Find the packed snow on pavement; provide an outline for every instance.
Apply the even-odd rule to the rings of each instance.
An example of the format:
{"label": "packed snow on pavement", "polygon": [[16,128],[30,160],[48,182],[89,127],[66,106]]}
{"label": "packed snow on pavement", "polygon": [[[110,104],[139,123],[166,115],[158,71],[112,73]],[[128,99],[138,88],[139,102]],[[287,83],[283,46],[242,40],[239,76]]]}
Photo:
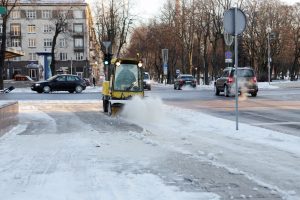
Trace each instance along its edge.
{"label": "packed snow on pavement", "polygon": [[[0,187],[1,199],[18,200],[38,200],[42,199],[57,200],[73,199],[138,200],[191,200],[195,199],[210,200],[220,199],[219,195],[213,192],[193,191],[187,191],[164,181],[162,177],[144,169],[151,162],[162,158],[168,152],[177,152],[227,170],[234,175],[242,175],[261,186],[269,189],[271,194],[278,195],[283,199],[294,200],[300,199],[300,138],[240,123],[239,131],[235,131],[235,122],[210,116],[202,113],[165,105],[159,98],[150,96],[145,100],[136,98],[127,105],[119,118],[115,118],[110,122],[107,116],[108,123],[121,123],[119,120],[125,120],[129,123],[137,124],[143,131],[128,130],[126,135],[117,129],[110,130],[96,129],[88,123],[84,122],[73,113],[64,111],[63,104],[58,108],[57,103],[51,107],[52,101],[40,101],[50,104],[44,107],[47,111],[39,109],[31,103],[20,102],[19,124],[10,131],[0,138]],[[240,193],[239,199],[256,199],[249,195]],[[76,102],[86,104],[95,104],[95,101]],[[95,112],[99,112],[102,108],[98,106]],[[258,188],[251,188],[254,192]]]}

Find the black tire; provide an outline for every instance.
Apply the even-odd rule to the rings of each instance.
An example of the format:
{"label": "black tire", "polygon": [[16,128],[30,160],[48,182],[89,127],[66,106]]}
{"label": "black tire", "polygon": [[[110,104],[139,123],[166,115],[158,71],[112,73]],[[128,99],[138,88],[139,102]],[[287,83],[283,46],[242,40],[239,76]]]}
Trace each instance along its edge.
{"label": "black tire", "polygon": [[107,113],[108,111],[108,100],[103,100],[103,109],[104,113]]}
{"label": "black tire", "polygon": [[214,88],[215,88],[215,95],[218,96],[220,95],[220,91],[217,87],[216,84]]}
{"label": "black tire", "polygon": [[224,95],[225,97],[229,97],[230,95],[230,93],[227,85],[225,85],[224,88]]}
{"label": "black tire", "polygon": [[43,91],[42,90],[38,90],[37,93],[42,93]]}
{"label": "black tire", "polygon": [[43,88],[43,92],[46,93],[50,93],[51,89],[49,86],[44,86]]}
{"label": "black tire", "polygon": [[252,98],[253,97],[256,97],[257,96],[257,92],[255,92],[251,93]]}

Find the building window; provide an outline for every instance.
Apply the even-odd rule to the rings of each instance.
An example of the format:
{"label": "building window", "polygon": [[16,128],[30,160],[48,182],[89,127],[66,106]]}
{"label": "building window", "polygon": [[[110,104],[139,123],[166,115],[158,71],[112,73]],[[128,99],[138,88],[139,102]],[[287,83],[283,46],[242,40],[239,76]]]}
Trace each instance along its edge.
{"label": "building window", "polygon": [[11,15],[12,19],[20,19],[21,15],[20,16],[20,11],[19,10],[15,10],[11,12]]}
{"label": "building window", "polygon": [[28,33],[36,33],[36,26],[34,25],[28,25]]}
{"label": "building window", "polygon": [[32,61],[36,61],[37,60],[37,56],[36,53],[29,53],[29,60]]}
{"label": "building window", "polygon": [[59,17],[60,16],[64,18],[66,18],[68,13],[68,11],[60,11],[59,13]]}
{"label": "building window", "polygon": [[52,12],[49,10],[43,10],[42,13],[42,18],[45,19],[50,19],[52,16]]}
{"label": "building window", "polygon": [[67,53],[60,53],[60,60],[62,61],[66,61],[67,59]]}
{"label": "building window", "polygon": [[74,47],[77,48],[82,48],[83,46],[83,38],[75,38],[74,41]]}
{"label": "building window", "polygon": [[66,47],[66,39],[60,39],[59,42],[60,47],[63,47],[61,48]]}
{"label": "building window", "polygon": [[52,47],[52,39],[51,39],[47,38],[49,39],[44,39],[44,47]]}
{"label": "building window", "polygon": [[78,52],[76,53],[75,54],[75,59],[78,60],[83,60],[83,55],[84,57],[83,52]]}
{"label": "building window", "polygon": [[34,39],[29,39],[28,42],[28,47],[36,47],[36,40]]}
{"label": "building window", "polygon": [[46,33],[51,33],[51,25],[47,24],[43,26],[43,32]]}
{"label": "building window", "polygon": [[26,13],[26,17],[29,19],[35,19],[36,17],[36,11],[32,10],[28,10]]}
{"label": "building window", "polygon": [[13,38],[11,41],[11,46],[14,47],[20,47],[21,45],[21,40],[18,38]]}
{"label": "building window", "polygon": [[73,17],[76,19],[83,19],[83,11],[81,10],[76,10],[74,11],[73,12]]}
{"label": "building window", "polygon": [[21,33],[21,25],[19,24],[11,24],[11,35],[14,36],[20,36],[21,35],[20,31]]}
{"label": "building window", "polygon": [[15,57],[11,59],[13,60],[11,61],[21,61],[21,57]]}
{"label": "building window", "polygon": [[74,27],[74,32],[77,33],[82,33],[83,31],[83,24],[75,24],[73,25]]}

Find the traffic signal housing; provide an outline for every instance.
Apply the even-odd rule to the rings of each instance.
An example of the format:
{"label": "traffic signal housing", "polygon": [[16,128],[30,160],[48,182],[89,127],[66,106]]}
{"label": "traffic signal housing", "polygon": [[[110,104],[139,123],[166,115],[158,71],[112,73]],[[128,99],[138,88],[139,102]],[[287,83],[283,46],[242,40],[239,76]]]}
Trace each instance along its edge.
{"label": "traffic signal housing", "polygon": [[104,64],[106,65],[110,65],[111,63],[111,61],[113,54],[109,53],[106,53],[104,56]]}

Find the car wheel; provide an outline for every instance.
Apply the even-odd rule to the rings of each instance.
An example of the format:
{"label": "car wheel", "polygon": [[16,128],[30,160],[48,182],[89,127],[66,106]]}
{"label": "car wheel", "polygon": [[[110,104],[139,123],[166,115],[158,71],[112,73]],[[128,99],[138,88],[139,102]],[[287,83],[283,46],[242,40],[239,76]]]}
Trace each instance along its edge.
{"label": "car wheel", "polygon": [[108,111],[107,112],[110,117],[112,114],[112,107],[111,102],[108,102],[108,107],[107,105],[108,109],[107,108]]}
{"label": "car wheel", "polygon": [[48,86],[44,86],[43,89],[44,94],[45,93],[49,93],[51,90],[52,89]]}
{"label": "car wheel", "polygon": [[37,93],[42,93],[43,91],[42,90],[38,90]]}
{"label": "car wheel", "polygon": [[217,88],[216,84],[214,88],[215,90],[215,95],[218,96],[219,96],[220,92],[221,91]]}
{"label": "car wheel", "polygon": [[224,90],[224,96],[229,97],[230,95],[229,89],[227,85],[225,85]]}
{"label": "car wheel", "polygon": [[83,90],[82,86],[78,85],[78,87],[77,85],[75,89],[76,93],[81,93]]}
{"label": "car wheel", "polygon": [[108,111],[108,102],[109,104],[108,100],[103,100],[103,110],[106,114]]}
{"label": "car wheel", "polygon": [[257,92],[255,92],[251,93],[252,98],[253,97],[256,97],[257,96]]}

